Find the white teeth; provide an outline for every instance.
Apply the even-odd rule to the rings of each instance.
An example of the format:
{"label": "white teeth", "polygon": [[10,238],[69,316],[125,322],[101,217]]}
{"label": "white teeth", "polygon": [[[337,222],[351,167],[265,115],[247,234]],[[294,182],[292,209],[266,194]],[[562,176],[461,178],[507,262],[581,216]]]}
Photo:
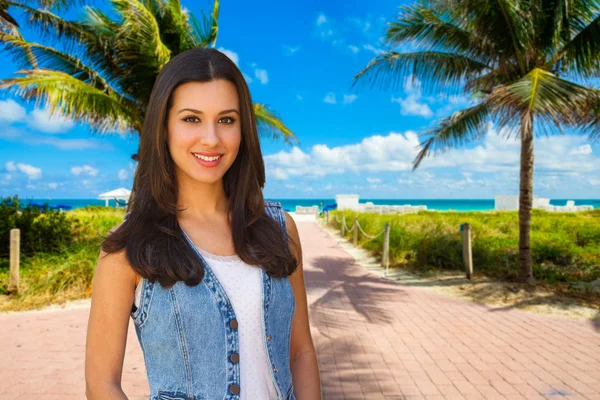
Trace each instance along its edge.
{"label": "white teeth", "polygon": [[201,159],[205,161],[213,161],[218,159],[222,156],[208,157],[197,154],[194,154],[195,157]]}

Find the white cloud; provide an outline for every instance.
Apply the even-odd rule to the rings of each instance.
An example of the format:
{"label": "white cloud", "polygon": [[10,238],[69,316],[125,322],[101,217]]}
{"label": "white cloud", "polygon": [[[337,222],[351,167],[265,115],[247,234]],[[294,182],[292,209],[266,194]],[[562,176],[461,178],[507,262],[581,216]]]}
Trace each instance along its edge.
{"label": "white cloud", "polygon": [[324,13],[320,13],[315,21],[315,34],[323,40],[329,41],[333,44],[343,43],[343,39],[339,38],[334,29],[334,21],[330,18],[328,18]]}
{"label": "white cloud", "polygon": [[0,114],[0,121],[16,122],[23,121],[26,116],[26,112],[25,108],[20,105],[12,99],[7,99],[9,100],[0,101],[0,108],[2,111]]}
{"label": "white cloud", "polygon": [[351,52],[355,54],[359,52],[360,49],[356,46],[354,45],[348,45],[348,48]]}
{"label": "white cloud", "polygon": [[84,165],[82,166],[76,166],[72,167],[70,171],[73,175],[77,176],[81,175],[96,176],[98,172],[98,170],[89,165]]}
{"label": "white cloud", "polygon": [[265,157],[266,163],[271,171],[282,179],[293,176],[310,176],[317,177],[331,174],[349,172],[359,173],[364,171],[373,172],[410,170],[411,162],[416,155],[416,147],[419,142],[417,135],[413,131],[409,131],[404,134],[392,133],[386,136],[375,135],[364,139],[360,143],[330,148],[324,144],[318,144],[313,146],[308,154],[296,146],[289,151],[282,151]]}
{"label": "white cloud", "polygon": [[325,24],[327,21],[327,17],[322,13],[320,14],[319,14],[316,21],[316,25],[319,26]]}
{"label": "white cloud", "polygon": [[20,172],[28,176],[29,179],[33,180],[41,178],[42,174],[41,168],[36,167],[32,165],[23,163],[18,163],[15,165],[12,161],[6,164],[12,163],[9,170],[11,171],[15,171],[15,169],[12,169],[14,166]]}
{"label": "white cloud", "polygon": [[230,50],[226,49],[222,47],[218,47],[220,48],[216,49],[223,53],[229,58],[237,65],[239,66],[239,55],[236,53]]}
{"label": "white cloud", "polygon": [[255,72],[255,77],[262,83],[260,84],[264,84],[268,83],[268,75],[266,70],[262,69],[256,69]]}
{"label": "white cloud", "polygon": [[343,104],[349,104],[353,102],[359,97],[353,94],[349,95],[344,94],[343,97]]}
{"label": "white cloud", "polygon": [[36,109],[32,111],[28,120],[28,124],[35,129],[47,133],[60,133],[60,134],[68,132],[75,124],[73,120],[57,115],[51,115],[50,111],[47,107],[46,109]]}
{"label": "white cloud", "polygon": [[287,180],[289,176],[288,175],[283,169],[279,168],[275,168],[273,174],[275,179],[280,180]]}
{"label": "white cloud", "polygon": [[332,104],[336,104],[336,102],[335,93],[331,92],[328,92],[325,96],[323,100],[325,103]]}
{"label": "white cloud", "polygon": [[48,145],[65,150],[80,150],[97,148],[101,148],[106,150],[110,150],[114,148],[110,143],[105,143],[92,139],[67,139],[62,137],[50,136],[38,134],[34,134],[14,127],[9,126],[4,129],[0,130],[0,138],[9,141],[24,143],[28,145]]}
{"label": "white cloud", "polygon": [[433,112],[429,106],[425,103],[419,102],[417,98],[413,96],[409,96],[406,98],[396,98],[392,97],[392,102],[396,102],[400,104],[401,108],[401,115],[407,115],[420,116],[425,118],[429,118],[433,116]]}
{"label": "white cloud", "polygon": [[371,52],[375,54],[375,55],[379,55],[383,53],[384,51],[383,49],[374,47],[374,46],[369,44],[365,44],[364,46],[363,44],[363,49]]}
{"label": "white cloud", "polygon": [[[417,170],[412,170],[414,160],[419,150],[420,137],[413,131],[369,136],[356,143],[332,147],[325,144],[316,144],[306,150],[295,147],[289,150],[265,156],[265,162],[270,176],[280,180],[321,179],[330,175],[341,174],[351,179],[352,174],[371,185],[375,185],[380,194],[396,191],[406,197],[416,194],[445,198],[459,195],[491,198],[496,194],[518,193],[520,142],[514,139],[506,140],[503,131],[500,135],[490,123],[485,139],[466,148],[457,148],[425,159]],[[584,136],[563,135],[547,138],[536,138],[535,148],[534,194],[551,196],[552,191],[566,197],[571,196],[575,193],[592,193],[590,187],[597,188],[600,184],[597,173],[600,169],[600,157],[588,152]],[[398,173],[396,180],[398,187],[383,183],[386,173]],[[571,152],[579,154],[573,157],[564,157]],[[373,176],[374,172],[383,176]]]}
{"label": "white cloud", "polygon": [[12,172],[17,170],[17,168],[14,162],[15,161],[9,161],[5,163],[5,169],[8,171]]}
{"label": "white cloud", "polygon": [[294,55],[295,53],[299,51],[301,47],[299,46],[294,47],[292,46],[287,45],[285,46],[284,47],[284,51],[285,55],[290,56]]}
{"label": "white cloud", "polygon": [[120,169],[118,173],[118,177],[120,180],[124,180],[128,178],[128,171],[125,169]]}
{"label": "white cloud", "polygon": [[399,103],[401,107],[401,115],[409,115],[420,116],[426,118],[430,118],[433,116],[433,112],[428,104],[420,101],[421,97],[421,82],[417,78],[413,79],[413,75],[405,78],[403,85],[404,91],[409,95],[405,98],[396,98],[392,97],[391,101]]}
{"label": "white cloud", "polygon": [[44,144],[48,144],[61,149],[66,150],[80,150],[87,149],[96,148],[100,147],[98,143],[92,140],[86,139],[70,139],[48,138],[37,138],[31,143]]}
{"label": "white cloud", "polygon": [[54,182],[50,182],[49,184],[48,182],[48,187],[52,189],[56,189],[58,186],[58,184]]}
{"label": "white cloud", "polygon": [[429,101],[431,105],[436,105],[439,103],[443,105],[440,108],[436,109],[435,114],[436,117],[440,118],[448,116],[457,111],[470,107],[474,104],[474,99],[470,99],[469,97],[461,95],[451,95],[449,96],[442,92],[435,98],[430,98]]}
{"label": "white cloud", "polygon": [[253,82],[253,78],[252,78],[246,74],[244,73],[242,73],[242,74],[245,79],[248,85],[249,84]]}
{"label": "white cloud", "polygon": [[587,155],[592,154],[592,149],[590,145],[589,144],[585,144],[571,150],[568,155]]}

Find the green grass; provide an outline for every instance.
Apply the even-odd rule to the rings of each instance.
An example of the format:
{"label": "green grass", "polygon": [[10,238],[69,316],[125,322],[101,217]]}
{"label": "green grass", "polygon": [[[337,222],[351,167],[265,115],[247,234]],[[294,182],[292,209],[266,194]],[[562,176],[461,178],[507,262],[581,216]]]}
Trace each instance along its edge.
{"label": "green grass", "polygon": [[[384,215],[344,211],[347,226],[351,228],[355,215],[366,233],[372,236],[382,231],[386,222],[390,222],[390,267],[403,267],[417,271],[451,270],[464,271],[460,225],[467,222],[471,225],[474,272],[509,281],[516,281],[519,271],[518,255],[519,229],[517,212],[423,212],[401,215]],[[559,213],[533,210],[531,233],[531,241],[534,276],[538,282],[550,285],[575,281],[590,281],[600,278],[600,210],[572,213]],[[359,233],[358,244],[380,259],[382,251],[383,235],[375,239],[369,239]],[[339,228],[335,221],[335,213],[341,221],[341,211],[335,211],[330,214],[330,225]],[[344,235],[349,241],[353,238],[353,232],[348,232]]]}
{"label": "green grass", "polygon": [[[518,277],[518,214],[514,212],[486,212],[454,213],[420,212],[416,214],[392,215],[360,214],[345,212],[347,223],[350,227],[356,214],[364,231],[371,235],[381,232],[386,222],[390,222],[390,268],[400,267],[418,271],[456,270],[464,272],[461,237],[459,228],[462,223],[471,223],[474,269],[476,273],[513,282]],[[52,253],[39,252],[21,257],[19,294],[8,295],[9,263],[7,258],[0,258],[0,311],[34,309],[46,305],[90,297],[92,279],[103,236],[114,226],[123,221],[124,209],[88,207],[67,212],[69,217],[80,222],[72,224],[76,234],[73,243]],[[535,277],[539,284],[555,285],[576,281],[589,281],[600,278],[600,210],[575,213],[550,213],[534,209],[532,227],[532,251]],[[383,235],[371,240],[359,234],[358,244],[377,257],[381,256]],[[341,218],[341,212],[332,212],[330,222],[332,227],[335,213]],[[344,235],[348,240],[352,240],[352,231]]]}
{"label": "green grass", "polygon": [[90,297],[92,279],[102,240],[101,235],[105,236],[108,230],[121,222],[125,213],[124,209],[119,209],[100,207],[87,207],[66,212],[68,216],[74,220],[79,220],[79,224],[73,223],[73,229],[77,230],[74,242],[52,253],[38,252],[32,255],[21,255],[20,270],[19,293],[9,295],[7,290],[10,277],[9,262],[7,258],[0,258],[0,311],[13,311],[35,309],[49,304],[62,303],[68,300],[73,300]]}

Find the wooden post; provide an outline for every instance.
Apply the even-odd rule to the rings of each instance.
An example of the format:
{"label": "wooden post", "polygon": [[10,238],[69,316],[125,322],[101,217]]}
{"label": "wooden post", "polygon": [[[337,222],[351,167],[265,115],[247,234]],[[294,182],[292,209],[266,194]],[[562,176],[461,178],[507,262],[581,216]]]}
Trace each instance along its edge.
{"label": "wooden post", "polygon": [[467,279],[471,280],[473,273],[472,251],[471,242],[471,233],[470,224],[466,223],[461,225],[462,238],[463,244],[463,259],[465,264],[466,274]]}
{"label": "wooden post", "polygon": [[389,222],[387,222],[384,229],[383,249],[382,260],[382,267],[386,267],[385,273],[386,278],[388,276],[389,266],[389,238],[390,226]]}
{"label": "wooden post", "polygon": [[342,214],[341,231],[341,235],[343,238],[345,231],[345,216],[346,215]]}
{"label": "wooden post", "polygon": [[358,245],[358,217],[354,217],[354,244],[355,246]]}
{"label": "wooden post", "polygon": [[20,253],[20,229],[11,229],[10,234],[10,281],[8,287],[9,293],[17,293],[19,286],[19,275]]}

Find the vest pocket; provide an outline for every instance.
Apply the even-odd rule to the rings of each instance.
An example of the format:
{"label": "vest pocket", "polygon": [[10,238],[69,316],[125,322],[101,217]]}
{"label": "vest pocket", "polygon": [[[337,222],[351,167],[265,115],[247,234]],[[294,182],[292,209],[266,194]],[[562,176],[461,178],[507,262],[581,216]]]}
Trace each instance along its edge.
{"label": "vest pocket", "polygon": [[198,399],[194,396],[192,397],[188,397],[187,394],[180,392],[175,392],[159,391],[158,394],[158,399],[161,400],[194,400]]}

